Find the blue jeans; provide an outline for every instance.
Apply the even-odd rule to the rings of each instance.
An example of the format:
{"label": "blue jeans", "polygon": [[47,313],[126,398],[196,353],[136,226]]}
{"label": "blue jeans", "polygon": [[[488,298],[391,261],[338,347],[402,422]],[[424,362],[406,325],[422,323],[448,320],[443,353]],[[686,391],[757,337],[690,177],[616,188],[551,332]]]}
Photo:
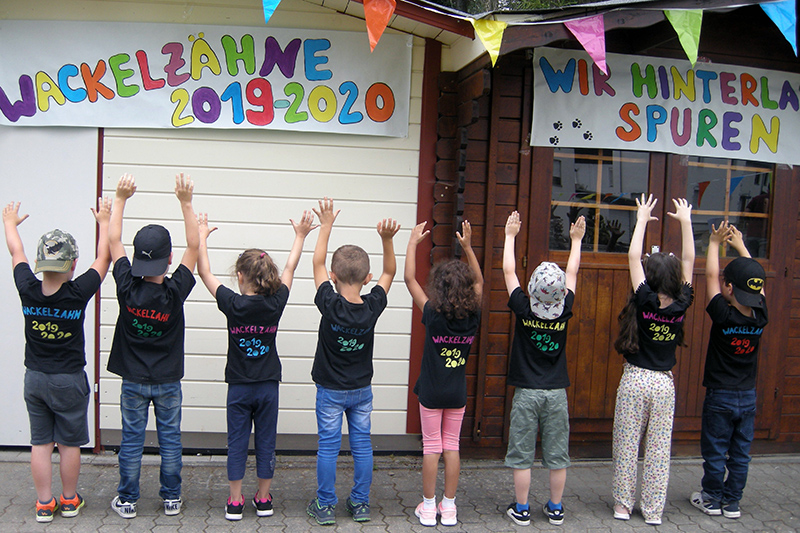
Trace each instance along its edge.
{"label": "blue jeans", "polygon": [[227,419],[228,441],[227,472],[229,481],[238,481],[243,479],[246,467],[251,429],[255,426],[254,439],[257,475],[259,479],[273,479],[276,458],[275,454],[279,397],[279,385],[277,381],[266,381],[264,382],[229,384],[227,396]]}
{"label": "blue jeans", "polygon": [[[703,490],[710,499],[721,502],[738,502],[741,498],[746,483],[750,458],[749,452],[754,435],[754,422],[756,410],[756,389],[741,391],[708,389],[703,406],[701,438],[701,451],[704,459],[702,485]],[[727,467],[727,478],[724,477]]]}
{"label": "blue jeans", "polygon": [[122,418],[122,440],[118,456],[120,477],[118,492],[120,500],[127,502],[137,502],[140,496],[139,483],[149,404],[153,401],[161,462],[160,469],[161,499],[178,499],[181,494],[182,447],[180,431],[182,394],[180,381],[157,385],[141,384],[123,380],[122,384],[120,405]]}
{"label": "blue jeans", "polygon": [[354,503],[368,503],[370,487],[372,482],[373,456],[370,436],[372,404],[373,397],[371,386],[353,390],[333,390],[317,385],[316,413],[319,441],[317,460],[317,476],[318,486],[317,495],[320,505],[336,505],[338,501],[335,490],[337,460],[341,446],[343,413],[347,416],[350,447],[354,462],[354,483],[350,497]]}

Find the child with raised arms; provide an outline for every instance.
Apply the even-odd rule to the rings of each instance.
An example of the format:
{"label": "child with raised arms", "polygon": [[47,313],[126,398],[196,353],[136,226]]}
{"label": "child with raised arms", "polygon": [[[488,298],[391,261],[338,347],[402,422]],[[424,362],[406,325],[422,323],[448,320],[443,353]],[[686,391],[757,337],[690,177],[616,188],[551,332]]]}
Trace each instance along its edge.
{"label": "child with raised arms", "polygon": [[[111,209],[111,200],[99,198],[97,210],[91,209],[99,226],[96,259],[87,271],[73,280],[78,258],[78,246],[71,235],[58,229],[50,231],[41,236],[37,247],[35,269],[31,269],[17,228],[29,215],[19,215],[20,203],[9,203],[3,210],[5,236],[12,261],[14,279],[21,301],[24,318],[25,356],[24,397],[30,423],[31,449],[31,471],[37,496],[35,517],[37,522],[50,522],[60,507],[62,517],[76,517],[84,505],[84,500],[77,490],[81,464],[80,447],[89,442],[87,411],[90,395],[89,383],[84,368],[86,364],[84,328],[85,309],[89,301],[97,292],[109,268],[108,228]],[[57,444],[60,458],[59,469],[62,486],[61,495],[56,499],[52,493],[52,453]],[[34,275],[42,271],[42,281]]]}
{"label": "child with raised arms", "polygon": [[[423,312],[422,320],[426,333],[420,374],[413,391],[418,395],[423,439],[423,500],[414,511],[423,526],[435,526],[439,515],[443,526],[454,526],[458,522],[455,498],[460,472],[459,438],[467,400],[466,377],[466,362],[479,325],[483,278],[480,266],[471,244],[471,225],[466,219],[462,224],[462,233],[455,233],[467,258],[468,265],[457,259],[442,262],[434,266],[429,275],[427,294],[416,279],[416,248],[429,232],[424,230],[426,222],[417,225],[412,231],[408,244],[405,261],[404,280],[414,302]],[[443,455],[445,468],[443,498],[437,509],[435,500],[437,472],[439,459]]]}
{"label": "child with raised arms", "polygon": [[[738,229],[724,221],[716,228],[712,226],[706,266],[706,285],[709,302],[705,310],[713,322],[710,332],[703,381],[706,393],[703,405],[701,432],[701,449],[704,473],[701,483],[702,490],[692,494],[690,500],[693,505],[708,515],[722,515],[733,520],[742,516],[739,505],[747,479],[750,459],[749,453],[753,438],[757,398],[756,389],[759,343],[768,319],[766,301],[764,294],[765,271],[757,261],[751,258]],[[731,261],[722,272],[724,284],[720,284],[719,251],[721,242],[727,242],[739,253],[739,257]]]}
{"label": "child with raised arms", "polygon": [[537,435],[541,433],[542,465],[549,470],[549,484],[550,500],[543,505],[543,512],[550,524],[560,525],[564,522],[565,511],[562,501],[566,480],[566,469],[570,466],[569,451],[569,418],[566,389],[570,385],[566,363],[567,324],[572,315],[581,251],[581,242],[585,232],[585,219],[581,215],[570,227],[571,249],[565,273],[553,262],[541,262],[530,276],[527,296],[523,291],[516,273],[515,240],[521,228],[519,213],[514,210],[506,221],[503,260],[503,273],[509,297],[508,306],[516,317],[515,333],[511,351],[507,384],[516,387],[511,411],[508,448],[504,465],[513,469],[515,501],[508,506],[506,513],[515,524],[525,526],[530,524],[530,506],[528,502]]}
{"label": "child with raised arms", "polygon": [[304,211],[298,223],[290,219],[295,236],[285,267],[279,276],[277,267],[268,253],[260,249],[246,249],[239,257],[235,265],[235,274],[241,295],[223,285],[211,271],[207,244],[208,236],[218,228],[209,228],[207,214],[200,214],[198,218],[200,237],[198,273],[205,286],[216,300],[218,307],[227,318],[228,346],[225,380],[229,385],[226,400],[228,441],[227,472],[230,490],[225,516],[229,520],[241,520],[245,501],[242,492],[251,428],[255,426],[255,443],[258,489],[252,500],[257,516],[271,516],[274,512],[270,488],[274,473],[281,365],[275,343],[279,321],[286,305],[305,239],[309,232],[314,229],[312,212]]}
{"label": "child with raised arms", "polygon": [[631,240],[628,256],[632,291],[625,307],[619,315],[620,331],[614,347],[626,360],[617,393],[613,429],[613,477],[614,519],[629,520],[635,501],[639,444],[644,434],[645,454],[641,494],[641,511],[647,525],[660,525],[667,494],[675,397],[672,369],[676,363],[676,348],[683,344],[685,314],[693,299],[692,276],[695,254],[695,246],[691,222],[691,205],[684,199],[673,199],[676,212],[667,214],[680,222],[682,238],[681,258],[662,252],[650,254],[642,263],[642,250],[647,223],[658,219],[650,215],[657,202],[651,195],[646,200],[644,195],[636,200],[637,220]]}

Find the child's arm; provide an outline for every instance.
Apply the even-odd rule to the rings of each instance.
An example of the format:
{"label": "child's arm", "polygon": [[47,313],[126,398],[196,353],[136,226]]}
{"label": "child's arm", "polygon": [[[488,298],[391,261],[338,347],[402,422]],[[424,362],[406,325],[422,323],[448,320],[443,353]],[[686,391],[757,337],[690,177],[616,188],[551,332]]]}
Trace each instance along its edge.
{"label": "child's arm", "polygon": [[416,252],[418,244],[423,241],[430,231],[423,231],[427,222],[423,222],[415,226],[411,233],[407,247],[404,271],[404,281],[415,304],[422,310],[427,302],[428,298],[424,290],[416,279]]}
{"label": "child's arm", "polygon": [[456,231],[456,236],[467,257],[468,263],[472,270],[476,278],[474,286],[475,291],[479,298],[482,297],[482,293],[484,281],[481,269],[471,244],[471,226],[468,220],[464,220],[462,223],[462,233],[460,234]]}
{"label": "child's arm", "polygon": [[695,254],[695,248],[694,237],[691,222],[691,212],[692,206],[685,198],[680,199],[673,199],[676,211],[675,213],[668,213],[668,215],[680,221],[682,237],[682,249],[681,256],[683,281],[691,284],[693,273]]}
{"label": "child's arm", "polygon": [[304,211],[299,222],[295,223],[291,218],[290,221],[295,232],[295,238],[285,266],[281,276],[281,282],[291,290],[294,274],[298,264],[302,251],[305,239],[310,232],[317,227],[313,225],[314,219],[314,215],[308,211]]}
{"label": "child's arm", "polygon": [[126,173],[119,179],[113,204],[109,222],[108,237],[112,262],[116,263],[117,260],[126,256],[124,245],[122,243],[122,226],[124,209],[127,199],[131,197],[136,191],[135,178],[131,175]]}
{"label": "child's arm", "polygon": [[321,284],[329,280],[326,266],[327,248],[333,224],[338,215],[341,210],[333,211],[333,200],[326,197],[319,201],[319,210],[313,209],[320,223],[320,230],[312,259],[315,288],[319,288]]}
{"label": "child's arm", "polygon": [[705,274],[706,280],[707,294],[709,301],[721,292],[719,277],[720,268],[719,267],[719,260],[720,244],[730,237],[731,230],[732,226],[729,225],[727,221],[722,221],[716,229],[712,224],[707,253],[706,269]]}
{"label": "child's arm", "polygon": [[206,287],[215,299],[217,291],[221,283],[212,273],[208,253],[207,240],[209,235],[218,229],[217,227],[209,228],[207,214],[200,213],[197,218],[198,228],[199,248],[198,246],[197,268],[198,274]]}
{"label": "child's arm", "polygon": [[198,256],[200,240],[198,228],[198,221],[193,210],[192,201],[194,184],[190,177],[181,173],[176,175],[175,193],[180,203],[185,225],[186,237],[186,248],[180,263],[191,271],[194,271]]}
{"label": "child's arm", "polygon": [[730,232],[727,237],[727,241],[737,252],[741,257],[751,258],[751,255],[744,242],[742,233],[734,226],[730,224]]}
{"label": "child's arm", "polygon": [[18,225],[28,218],[28,214],[20,216],[19,213],[20,202],[10,202],[3,210],[3,219],[7,246],[12,258],[12,268],[23,262],[27,263],[28,261],[24,251],[24,247],[18,231]]}
{"label": "child's arm", "polygon": [[520,287],[520,283],[516,273],[515,244],[516,237],[520,230],[521,224],[518,211],[513,211],[508,218],[505,227],[505,237],[503,255],[503,272],[506,286],[509,296],[513,293],[516,288]]}
{"label": "child's arm", "polygon": [[585,232],[585,216],[580,216],[575,223],[571,224],[569,232],[571,240],[571,248],[566,270],[566,287],[575,294],[577,283],[577,276],[580,264],[581,248],[581,242]]}
{"label": "child's arm", "polygon": [[642,251],[647,223],[650,221],[658,221],[656,217],[651,216],[652,209],[656,206],[657,200],[653,198],[652,193],[645,201],[645,197],[642,193],[641,200],[636,198],[637,212],[637,221],[632,235],[628,253],[630,277],[634,292],[645,280],[645,273],[641,261]]}
{"label": "child's arm", "polygon": [[396,273],[396,259],[393,246],[393,238],[400,228],[400,224],[390,218],[380,221],[377,225],[377,230],[382,239],[383,255],[383,271],[377,283],[388,294],[394,277]]}
{"label": "child's arm", "polygon": [[109,222],[111,215],[111,210],[112,204],[109,198],[100,197],[98,200],[98,209],[91,209],[94,216],[99,226],[96,258],[90,268],[95,270],[99,275],[102,281],[105,277],[109,268],[111,257],[109,245]]}

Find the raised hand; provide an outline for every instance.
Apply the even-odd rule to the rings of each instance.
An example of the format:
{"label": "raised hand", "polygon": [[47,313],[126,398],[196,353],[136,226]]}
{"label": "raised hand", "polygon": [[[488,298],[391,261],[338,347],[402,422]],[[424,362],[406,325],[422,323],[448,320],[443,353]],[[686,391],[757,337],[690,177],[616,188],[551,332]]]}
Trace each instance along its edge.
{"label": "raised hand", "polygon": [[415,246],[424,240],[430,232],[430,230],[425,231],[425,227],[428,221],[424,221],[413,228],[409,240],[409,244]]}
{"label": "raised hand", "polygon": [[505,228],[505,235],[515,237],[519,232],[521,228],[521,224],[520,217],[518,211],[513,211],[509,216],[506,223]]}
{"label": "raised hand", "polygon": [[377,230],[379,234],[383,240],[391,240],[394,236],[400,229],[400,225],[395,219],[387,218],[389,219],[384,219],[377,224]]}
{"label": "raised hand", "polygon": [[322,226],[332,226],[340,211],[340,210],[333,211],[333,200],[325,196],[322,200],[319,200],[319,210],[313,208],[313,210]]}
{"label": "raised hand", "polygon": [[191,203],[193,194],[194,184],[189,175],[184,176],[183,172],[176,175],[175,182],[175,193],[180,202],[185,203]]}
{"label": "raised hand", "polygon": [[691,214],[692,206],[685,198],[675,199],[672,200],[675,207],[675,213],[668,213],[668,217],[669,216],[678,220],[681,222],[691,222]]}
{"label": "raised hand", "polygon": [[311,211],[304,210],[299,222],[295,222],[293,219],[289,219],[296,234],[304,238],[313,230],[319,227],[319,225],[314,225],[314,215]]}
{"label": "raised hand", "polygon": [[133,196],[137,189],[133,175],[126,173],[120,177],[117,185],[116,192],[116,197],[120,199],[126,200],[132,196]]}
{"label": "raised hand", "polygon": [[651,215],[651,213],[657,203],[657,199],[655,199],[651,193],[646,200],[643,192],[640,199],[636,199],[637,211],[637,221],[646,223],[652,221],[656,221],[659,219]]}
{"label": "raised hand", "polygon": [[572,240],[576,240],[581,241],[585,234],[586,227],[585,218],[582,214],[575,222],[570,225],[569,235]]}
{"label": "raised hand", "polygon": [[109,221],[111,216],[112,200],[109,198],[100,197],[98,200],[98,209],[90,208],[98,224]]}
{"label": "raised hand", "polygon": [[16,227],[28,218],[28,214],[23,215],[19,215],[20,202],[11,202],[3,208],[3,218],[4,224],[10,222]]}
{"label": "raised hand", "polygon": [[456,232],[456,236],[462,248],[466,249],[471,247],[471,241],[472,233],[471,226],[468,220],[464,220],[462,223],[462,232],[460,233]]}
{"label": "raised hand", "polygon": [[199,233],[200,238],[204,241],[206,241],[209,235],[218,229],[217,227],[209,227],[208,222],[208,217],[207,213],[199,213],[197,217]]}

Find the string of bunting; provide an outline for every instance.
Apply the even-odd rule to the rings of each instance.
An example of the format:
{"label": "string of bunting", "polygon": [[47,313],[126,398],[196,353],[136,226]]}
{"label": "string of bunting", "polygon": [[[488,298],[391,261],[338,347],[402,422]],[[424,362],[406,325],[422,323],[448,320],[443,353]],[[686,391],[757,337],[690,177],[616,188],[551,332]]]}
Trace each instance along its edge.
{"label": "string of bunting", "polygon": [[[604,18],[602,14],[591,16],[564,22],[565,27],[572,33],[602,72],[607,75]],[[674,29],[690,63],[694,66],[697,60],[703,13],[703,10],[665,10],[664,14]],[[375,48],[394,14],[396,7],[396,0],[363,0],[368,37],[371,51]],[[779,2],[760,4],[763,10],[776,25],[789,43],[797,57],[796,26],[796,7],[795,0],[784,0]],[[509,23],[490,19],[480,19],[468,18],[476,34],[489,54],[493,67],[498,59],[504,32]],[[267,24],[281,0],[262,0],[265,22]]]}

